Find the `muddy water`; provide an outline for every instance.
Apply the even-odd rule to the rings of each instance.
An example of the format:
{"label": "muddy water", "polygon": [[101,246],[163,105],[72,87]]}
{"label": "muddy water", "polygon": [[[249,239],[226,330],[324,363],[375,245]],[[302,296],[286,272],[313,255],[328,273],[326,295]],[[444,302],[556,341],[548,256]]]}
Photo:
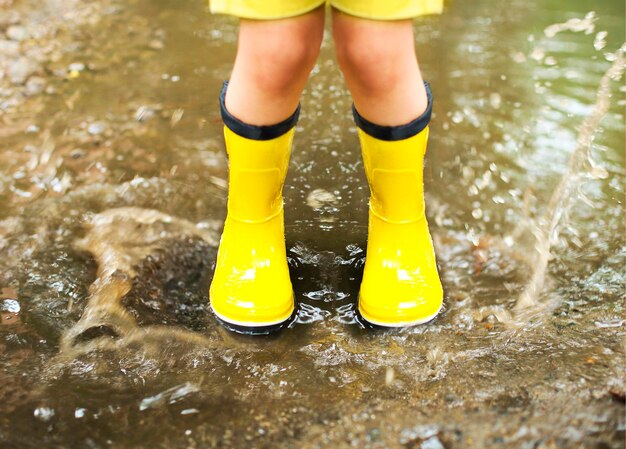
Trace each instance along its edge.
{"label": "muddy water", "polygon": [[[200,3],[139,0],[117,3],[71,4],[83,21],[56,24],[58,48],[39,60],[47,89],[38,95],[2,94],[21,101],[3,108],[0,162],[0,308],[0,446],[4,448],[204,447],[309,448],[624,447],[624,418],[624,102],[622,44],[625,11],[620,2],[451,2],[442,16],[419,19],[415,24],[419,59],[437,97],[426,170],[427,205],[446,294],[444,312],[435,322],[417,328],[383,332],[364,329],[353,316],[365,254],[367,191],[347,92],[334,61],[328,35],[304,96],[302,114],[285,191],[287,236],[291,271],[299,306],[297,321],[279,334],[258,339],[231,334],[216,324],[206,299],[225,205],[227,176],[216,97],[221,81],[228,76],[236,45],[236,22],[208,15]],[[71,12],[53,1],[35,15],[24,0],[0,11],[7,17],[16,10],[25,29]],[[25,54],[42,45],[35,34],[18,45]],[[4,20],[0,32],[15,37]]]}

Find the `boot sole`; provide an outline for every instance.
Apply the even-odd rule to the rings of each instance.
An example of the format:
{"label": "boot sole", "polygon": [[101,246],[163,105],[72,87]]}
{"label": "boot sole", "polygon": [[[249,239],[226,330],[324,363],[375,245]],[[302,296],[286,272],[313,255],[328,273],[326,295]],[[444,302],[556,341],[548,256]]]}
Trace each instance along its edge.
{"label": "boot sole", "polygon": [[357,321],[362,324],[366,327],[373,329],[378,329],[382,330],[387,329],[393,329],[409,327],[413,327],[419,325],[426,324],[434,320],[440,313],[443,307],[443,303],[433,315],[418,320],[410,321],[404,321],[396,323],[390,323],[378,322],[366,319],[361,313],[360,309],[358,306],[356,312]]}
{"label": "boot sole", "polygon": [[227,319],[219,314],[211,307],[211,309],[222,326],[233,332],[245,335],[268,335],[279,331],[292,323],[296,316],[296,311],[295,307],[289,318],[276,322],[268,323],[253,323],[232,321]]}

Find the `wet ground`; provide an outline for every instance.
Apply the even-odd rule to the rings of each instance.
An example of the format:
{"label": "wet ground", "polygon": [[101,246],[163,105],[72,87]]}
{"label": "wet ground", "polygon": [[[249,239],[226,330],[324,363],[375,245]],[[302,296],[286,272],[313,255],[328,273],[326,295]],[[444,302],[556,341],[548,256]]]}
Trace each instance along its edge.
{"label": "wet ground", "polygon": [[623,44],[625,8],[623,2],[511,1],[449,2],[443,15],[415,21],[418,56],[436,97],[426,172],[427,207],[446,294],[444,313],[432,323],[412,329],[381,332],[363,329],[353,316],[365,254],[367,191],[348,95],[333,58],[332,41],[327,37],[303,99],[303,108],[285,192],[287,238],[292,276],[299,305],[297,321],[279,334],[260,338],[237,336],[221,328],[207,308],[207,295],[225,205],[227,175],[216,96],[234,58],[237,26],[233,19],[209,16],[202,2],[155,0],[112,1],[0,0],[0,448],[212,448],[624,448],[625,239],[623,226],[625,181]]}

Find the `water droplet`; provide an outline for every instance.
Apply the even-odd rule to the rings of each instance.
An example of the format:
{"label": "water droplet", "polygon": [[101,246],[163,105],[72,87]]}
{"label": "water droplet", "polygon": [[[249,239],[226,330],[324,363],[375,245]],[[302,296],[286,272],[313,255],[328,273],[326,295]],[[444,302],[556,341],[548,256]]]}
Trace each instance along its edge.
{"label": "water droplet", "polygon": [[545,54],[544,50],[540,47],[535,47],[529,56],[532,59],[538,62],[539,62],[544,58]]}
{"label": "water droplet", "polygon": [[55,410],[51,408],[47,407],[39,407],[34,410],[34,417],[42,421],[47,422],[53,418],[55,414]]}
{"label": "water droplet", "polygon": [[463,116],[461,112],[457,111],[455,111],[451,118],[451,121],[456,124],[458,124],[462,122],[463,120]]}
{"label": "water droplet", "polygon": [[500,94],[496,92],[492,92],[489,97],[489,101],[491,106],[495,109],[499,109],[500,107],[502,102]]}
{"label": "water droplet", "polygon": [[480,220],[483,216],[483,212],[482,209],[477,208],[472,211],[472,217],[478,220],[479,218]]}
{"label": "water droplet", "polygon": [[607,31],[601,31],[596,34],[593,45],[594,45],[595,50],[600,50],[602,49],[607,45],[606,38],[608,34]]}
{"label": "water droplet", "polygon": [[511,56],[512,60],[517,63],[521,63],[526,62],[526,57],[523,53],[518,51],[519,52],[514,52]]}
{"label": "water droplet", "polygon": [[392,385],[393,381],[394,383],[395,376],[395,372],[393,367],[387,367],[385,375],[385,384],[388,386]]}
{"label": "water droplet", "polygon": [[27,127],[26,132],[28,134],[32,134],[37,133],[41,130],[40,129],[37,125],[33,124],[32,124]]}
{"label": "water droplet", "polygon": [[623,327],[626,322],[626,320],[620,319],[614,319],[616,320],[599,321],[595,321],[594,323],[596,327],[601,328],[608,328]]}
{"label": "water droplet", "polygon": [[305,303],[301,303],[298,309],[296,321],[299,324],[309,324],[315,322],[324,320],[324,318],[330,315],[330,312],[314,306]]}
{"label": "water droplet", "polygon": [[475,174],[475,173],[472,167],[466,166],[464,166],[462,170],[463,178],[468,181],[474,178]]}
{"label": "water droplet", "polygon": [[176,126],[178,123],[182,118],[184,113],[184,109],[178,109],[174,110],[171,116],[170,123],[172,127]]}
{"label": "water droplet", "polygon": [[336,196],[332,193],[326,190],[322,189],[314,189],[307,195],[306,204],[313,209],[318,209],[327,204],[331,204],[336,202],[337,200]]}
{"label": "water droplet", "polygon": [[549,56],[544,59],[544,63],[549,66],[553,66],[557,64],[557,62],[555,58],[551,56]]}
{"label": "water droplet", "polygon": [[590,176],[595,179],[606,179],[609,177],[609,173],[605,168],[601,166],[593,165],[589,173]]}

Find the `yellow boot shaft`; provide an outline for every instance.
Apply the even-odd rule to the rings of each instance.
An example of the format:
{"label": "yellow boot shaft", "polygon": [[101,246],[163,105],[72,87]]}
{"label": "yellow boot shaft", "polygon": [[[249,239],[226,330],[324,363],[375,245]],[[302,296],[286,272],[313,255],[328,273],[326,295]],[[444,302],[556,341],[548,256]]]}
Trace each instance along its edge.
{"label": "yellow boot shaft", "polygon": [[379,216],[384,217],[385,221],[396,223],[416,221],[424,217],[425,209],[423,187],[423,161],[426,150],[429,129],[427,126],[422,132],[411,138],[399,141],[383,141],[370,136],[361,130],[358,131],[366,175],[370,189],[370,209]]}
{"label": "yellow boot shaft", "polygon": [[259,140],[247,139],[236,134],[224,126],[225,143],[229,160],[229,171],[228,216],[239,221],[250,222],[262,222],[276,215],[282,208],[283,203],[282,190],[288,167],[290,154],[294,133],[293,129],[280,137],[270,140]]}

